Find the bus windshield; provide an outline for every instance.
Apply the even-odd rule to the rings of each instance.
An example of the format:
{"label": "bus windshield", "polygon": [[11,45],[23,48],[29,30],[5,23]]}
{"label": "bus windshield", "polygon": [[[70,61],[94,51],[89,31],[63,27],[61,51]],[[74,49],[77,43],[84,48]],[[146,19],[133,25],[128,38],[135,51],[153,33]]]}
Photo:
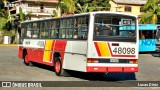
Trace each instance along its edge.
{"label": "bus windshield", "polygon": [[97,14],[95,15],[94,24],[94,33],[93,38],[94,36],[93,40],[108,41],[114,41],[131,42],[136,42],[136,18],[134,17],[124,15],[114,14]]}

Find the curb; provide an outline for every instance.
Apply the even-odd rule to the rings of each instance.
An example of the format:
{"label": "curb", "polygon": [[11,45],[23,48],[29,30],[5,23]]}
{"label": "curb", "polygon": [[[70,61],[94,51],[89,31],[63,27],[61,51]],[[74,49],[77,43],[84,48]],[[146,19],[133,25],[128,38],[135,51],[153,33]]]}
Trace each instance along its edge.
{"label": "curb", "polygon": [[0,46],[18,46],[18,44],[0,44]]}

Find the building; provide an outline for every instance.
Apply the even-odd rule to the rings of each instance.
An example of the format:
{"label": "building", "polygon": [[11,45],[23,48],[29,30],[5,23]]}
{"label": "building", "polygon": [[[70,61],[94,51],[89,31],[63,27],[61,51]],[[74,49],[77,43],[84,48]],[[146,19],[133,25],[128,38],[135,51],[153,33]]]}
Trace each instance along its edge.
{"label": "building", "polygon": [[142,7],[145,3],[146,5],[147,0],[110,0],[110,2],[109,2],[111,5],[110,11],[122,12],[136,15],[140,16],[141,15],[144,13],[142,9]]}
{"label": "building", "polygon": [[21,7],[24,14],[30,13],[31,20],[33,20],[41,18],[51,18],[53,15],[53,9],[54,11],[55,9],[60,17],[60,9],[58,9],[56,8],[58,1],[59,0],[16,0],[11,3],[13,4],[9,4],[7,5],[11,7],[10,8],[9,12],[10,10],[10,15],[13,14],[19,14],[19,7]]}

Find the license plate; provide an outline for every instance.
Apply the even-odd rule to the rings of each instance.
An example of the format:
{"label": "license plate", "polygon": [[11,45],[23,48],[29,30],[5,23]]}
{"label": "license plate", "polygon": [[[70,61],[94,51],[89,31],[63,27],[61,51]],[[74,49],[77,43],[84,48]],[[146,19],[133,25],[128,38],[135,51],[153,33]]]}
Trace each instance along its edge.
{"label": "license plate", "polygon": [[115,62],[113,63],[117,62],[118,64],[119,60],[117,59],[110,59],[110,62]]}

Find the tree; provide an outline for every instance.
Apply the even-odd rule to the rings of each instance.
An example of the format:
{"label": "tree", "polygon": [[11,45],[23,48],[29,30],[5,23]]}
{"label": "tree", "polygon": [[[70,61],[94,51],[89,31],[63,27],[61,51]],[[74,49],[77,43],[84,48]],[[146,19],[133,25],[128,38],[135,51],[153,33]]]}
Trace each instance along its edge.
{"label": "tree", "polygon": [[61,13],[64,14],[73,14],[75,11],[76,10],[74,1],[72,0],[59,0],[58,5],[58,9],[59,7],[61,9]]}
{"label": "tree", "polygon": [[56,17],[54,18],[58,17],[58,14],[56,10],[53,10],[53,17]]}
{"label": "tree", "polygon": [[4,30],[6,23],[6,21],[7,19],[3,17],[0,17],[0,30]]}
{"label": "tree", "polygon": [[0,17],[2,17],[7,18],[8,16],[8,11],[7,13],[5,9],[0,9]]}
{"label": "tree", "polygon": [[3,9],[4,5],[5,4],[1,1],[3,0],[0,0],[0,9]]}
{"label": "tree", "polygon": [[[81,9],[82,7],[82,9],[86,9],[87,4],[88,5],[87,10],[87,12],[96,11],[101,11],[105,10],[106,11],[110,10],[110,6],[109,1],[111,0],[75,0],[75,3],[78,3],[77,6],[76,9],[78,10],[76,11],[78,14],[79,9],[81,12]],[[78,5],[79,3],[81,6],[81,7],[80,9],[79,5]]]}
{"label": "tree", "polygon": [[87,12],[88,8],[88,3],[83,6],[85,7],[83,7],[78,3],[77,5],[79,9],[75,10],[79,13],[83,13]]}
{"label": "tree", "polygon": [[158,19],[160,15],[160,7],[158,5],[160,2],[160,0],[148,0],[147,2],[143,7],[143,8],[145,12],[142,16],[140,20],[140,23],[147,24],[145,23],[149,23],[156,24],[158,21]]}

